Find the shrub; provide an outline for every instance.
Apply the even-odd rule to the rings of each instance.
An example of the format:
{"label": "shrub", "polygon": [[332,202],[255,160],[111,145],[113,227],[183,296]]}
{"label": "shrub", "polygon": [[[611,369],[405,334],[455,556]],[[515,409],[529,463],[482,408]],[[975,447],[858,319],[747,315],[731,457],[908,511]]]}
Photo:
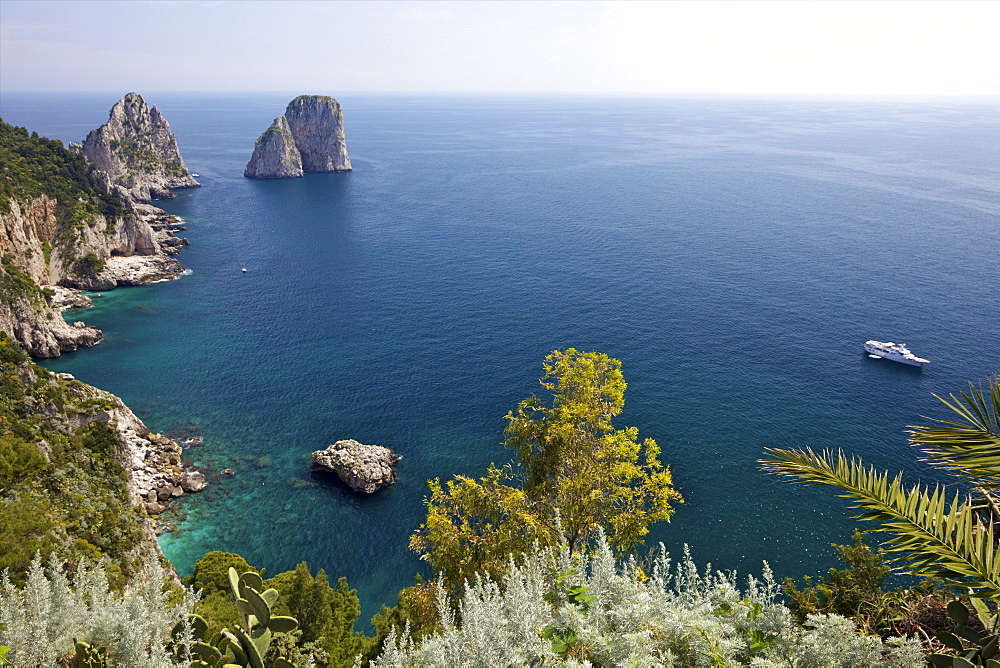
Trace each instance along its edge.
{"label": "shrub", "polygon": [[168,605],[171,589],[165,585],[164,574],[157,562],[152,563],[147,577],[133,581],[120,593],[112,590],[101,566],[82,561],[71,576],[64,574],[60,560],[52,555],[45,569],[39,555],[31,563],[26,584],[21,588],[14,586],[5,572],[0,579],[0,643],[12,647],[6,659],[15,667],[56,666],[61,659],[73,653],[75,639],[106,647],[111,665],[156,668],[175,665],[165,649],[171,628],[194,608],[195,596],[187,590],[177,605]]}
{"label": "shrub", "polygon": [[675,566],[662,546],[645,571],[633,558],[618,564],[602,533],[593,554],[572,556],[567,549],[536,549],[525,555],[521,566],[514,563],[500,579],[479,578],[467,585],[454,613],[442,588],[437,599],[443,630],[419,641],[392,632],[374,666],[445,665],[649,665],[860,666],[865,665],[912,666],[924,663],[918,642],[897,637],[887,641],[857,632],[850,620],[834,615],[810,615],[804,628],[796,624],[789,610],[776,600],[780,589],[765,565],[763,579],[751,578],[741,592],[732,573],[699,571],[686,552]]}

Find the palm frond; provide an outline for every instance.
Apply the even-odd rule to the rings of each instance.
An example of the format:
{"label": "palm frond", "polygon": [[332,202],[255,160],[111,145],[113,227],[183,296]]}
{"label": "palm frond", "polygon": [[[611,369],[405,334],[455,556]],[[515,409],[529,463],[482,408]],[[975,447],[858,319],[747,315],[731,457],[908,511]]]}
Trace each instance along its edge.
{"label": "palm frond", "polygon": [[995,543],[992,524],[983,525],[959,493],[948,504],[945,488],[938,486],[931,490],[916,486],[904,490],[901,474],[890,480],[887,473],[864,467],[859,458],[847,459],[842,452],[771,449],[770,457],[759,461],[765,471],[789,477],[797,482],[826,484],[841,488],[845,492],[839,496],[853,500],[852,507],[865,510],[858,518],[882,523],[876,530],[894,534],[885,544],[891,560],[905,564],[905,570],[917,576],[942,578],[955,585],[979,590],[977,596],[1000,599],[1000,552]]}
{"label": "palm frond", "polygon": [[986,390],[970,383],[968,393],[962,391],[959,397],[949,395],[950,400],[934,395],[939,400],[960,417],[961,421],[928,418],[943,426],[909,426],[910,444],[921,449],[922,460],[940,468],[945,469],[964,477],[977,484],[993,488],[1000,487],[1000,374],[994,374],[988,381]]}

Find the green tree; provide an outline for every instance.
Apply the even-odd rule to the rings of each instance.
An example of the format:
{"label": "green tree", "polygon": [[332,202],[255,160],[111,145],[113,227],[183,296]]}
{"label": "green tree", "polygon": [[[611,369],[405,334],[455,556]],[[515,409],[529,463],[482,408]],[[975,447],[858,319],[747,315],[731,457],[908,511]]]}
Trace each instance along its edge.
{"label": "green tree", "polygon": [[622,411],[626,386],[619,361],[600,353],[569,349],[548,354],[540,383],[551,395],[550,402],[536,396],[521,401],[516,410],[508,413],[505,444],[517,454],[516,464],[499,468],[493,465],[479,481],[459,475],[442,487],[440,479],[431,480],[427,519],[411,539],[411,547],[443,575],[450,588],[480,571],[495,574],[504,569],[511,555],[523,553],[535,542],[551,546],[564,539],[573,553],[583,548],[599,527],[604,529],[617,552],[630,549],[643,540],[651,523],[668,519],[673,513],[672,503],[683,500],[673,487],[671,471],[659,461],[660,448],[652,438],[639,443],[637,428],[615,429],[611,421]]}
{"label": "green tree", "polygon": [[339,578],[336,589],[330,586],[325,572],[321,568],[315,577],[311,575],[307,563],[302,562],[292,571],[284,572],[266,581],[264,585],[275,588],[281,596],[275,610],[282,614],[289,614],[298,620],[302,643],[318,643],[325,651],[328,657],[326,666],[352,666],[356,655],[368,652],[371,640],[355,631],[354,626],[360,614],[360,605],[356,590],[349,588],[346,578]]}
{"label": "green tree", "polygon": [[935,426],[913,426],[909,428],[910,443],[921,451],[922,459],[955,475],[961,483],[972,483],[974,495],[958,491],[950,498],[943,486],[904,488],[901,473],[890,480],[889,475],[864,466],[859,458],[848,459],[842,452],[774,449],[760,462],[765,471],[789,477],[796,481],[831,485],[844,490],[843,496],[853,500],[853,507],[866,510],[858,518],[881,523],[875,530],[893,534],[885,544],[887,556],[916,576],[941,579],[948,585],[975,592],[975,596],[1000,601],[1000,552],[997,548],[996,524],[1000,516],[993,494],[1000,484],[1000,375],[993,375],[985,390],[970,383],[968,392],[945,399],[935,396],[959,416],[959,420],[935,420]]}
{"label": "green tree", "polygon": [[201,597],[196,606],[195,612],[206,620],[211,631],[217,632],[224,628],[231,628],[241,622],[240,611],[233,606],[231,589],[228,573],[230,566],[240,573],[256,570],[239,554],[220,551],[212,551],[207,553],[196,562],[191,576],[184,582],[199,591]]}

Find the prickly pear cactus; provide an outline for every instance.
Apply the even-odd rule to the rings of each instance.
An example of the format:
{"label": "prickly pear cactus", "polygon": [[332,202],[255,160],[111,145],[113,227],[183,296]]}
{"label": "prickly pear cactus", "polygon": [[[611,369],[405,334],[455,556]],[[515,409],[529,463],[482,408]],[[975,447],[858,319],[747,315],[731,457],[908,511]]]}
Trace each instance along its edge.
{"label": "prickly pear cactus", "polygon": [[946,608],[954,626],[953,631],[937,630],[937,638],[945,645],[956,654],[933,653],[928,657],[931,665],[953,668],[963,668],[977,666],[985,666],[989,668],[1000,668],[1000,652],[998,648],[1000,637],[996,632],[997,617],[991,614],[985,603],[977,599],[972,599],[980,624],[986,631],[981,631],[969,625],[970,619],[970,610],[958,600],[951,601]]}
{"label": "prickly pear cactus", "polygon": [[[263,658],[269,649],[273,632],[290,632],[297,628],[298,622],[292,617],[271,615],[271,610],[278,598],[278,592],[274,588],[261,591],[264,582],[258,573],[250,572],[239,574],[230,566],[229,577],[235,605],[242,615],[243,624],[230,630],[226,629],[210,638],[206,637],[208,626],[204,619],[196,615],[191,615],[176,626],[172,632],[175,642],[185,637],[194,640],[186,645],[178,643],[177,658],[190,661],[190,667],[224,668],[265,668]],[[285,658],[276,658],[269,668],[293,668],[291,663]]]}
{"label": "prickly pear cactus", "polygon": [[107,648],[105,647],[91,645],[83,641],[76,641],[74,638],[75,646],[75,652],[78,662],[82,668],[109,668],[110,665],[108,661]]}

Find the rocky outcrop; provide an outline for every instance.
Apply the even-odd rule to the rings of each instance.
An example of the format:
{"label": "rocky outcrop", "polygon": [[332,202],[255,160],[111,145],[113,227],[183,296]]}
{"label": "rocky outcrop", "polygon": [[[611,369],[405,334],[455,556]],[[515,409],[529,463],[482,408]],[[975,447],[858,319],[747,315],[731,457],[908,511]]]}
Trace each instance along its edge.
{"label": "rocky outcrop", "polygon": [[[48,304],[40,288],[36,294],[14,294],[4,286],[0,288],[0,331],[6,332],[16,340],[33,356],[43,358],[58,357],[63,351],[73,351],[80,347],[92,346],[104,338],[102,332],[96,328],[87,326],[82,321],[70,325],[64,320],[60,312]],[[0,269],[0,280],[6,283],[10,276],[5,269]]]}
{"label": "rocky outcrop", "polygon": [[346,484],[353,490],[370,494],[385,486],[392,484],[396,480],[395,465],[401,459],[390,449],[383,446],[362,444],[352,439],[338,441],[325,449],[312,452],[311,470],[335,473]]}
{"label": "rocky outcrop", "polygon": [[303,173],[302,160],[285,116],[278,116],[272,124],[257,140],[253,154],[245,170],[244,176],[257,179],[274,178],[288,178],[301,177]]}
{"label": "rocky outcrop", "polygon": [[303,171],[308,172],[323,172],[348,171],[352,169],[347,151],[341,106],[332,96],[302,95],[291,101],[286,109],[285,115],[302,159]]}
{"label": "rocky outcrop", "polygon": [[348,171],[352,169],[346,146],[342,109],[339,103],[331,96],[303,95],[291,101],[287,107],[284,115],[276,118],[273,124],[258,138],[253,155],[245,170],[245,176],[252,178],[285,178],[301,176],[303,172],[323,172]]}
{"label": "rocky outcrop", "polygon": [[139,94],[129,93],[113,106],[107,123],[89,134],[82,144],[82,153],[108,176],[109,184],[133,201],[147,202],[155,198],[173,198],[171,189],[199,186],[188,170],[179,152],[176,140],[166,120],[155,106],[150,109]]}

